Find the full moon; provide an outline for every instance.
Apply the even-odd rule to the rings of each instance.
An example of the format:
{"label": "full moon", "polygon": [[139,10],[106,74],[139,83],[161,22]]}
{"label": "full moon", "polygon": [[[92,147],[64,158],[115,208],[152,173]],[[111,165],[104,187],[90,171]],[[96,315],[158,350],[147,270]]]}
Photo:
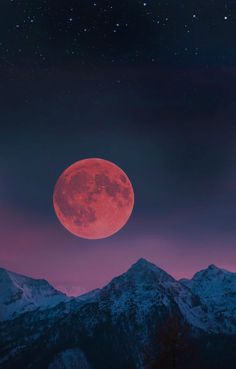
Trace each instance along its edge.
{"label": "full moon", "polygon": [[132,212],[134,204],[134,193],[132,185],[128,177],[123,170],[113,163],[109,161],[97,158],[90,158],[82,160],[76,162],[70,166],[61,174],[56,183],[53,195],[53,203],[56,215],[63,226],[70,232],[82,238],[91,239],[99,239],[108,237],[119,231],[127,222]]}

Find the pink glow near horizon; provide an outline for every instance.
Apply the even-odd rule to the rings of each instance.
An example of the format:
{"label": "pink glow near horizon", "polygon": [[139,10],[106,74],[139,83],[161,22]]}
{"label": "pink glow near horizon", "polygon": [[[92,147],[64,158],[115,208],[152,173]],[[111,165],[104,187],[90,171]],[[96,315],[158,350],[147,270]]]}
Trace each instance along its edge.
{"label": "pink glow near horizon", "polygon": [[22,215],[9,213],[1,208],[1,223],[0,227],[1,235],[0,260],[0,267],[4,267],[13,271],[37,278],[44,278],[58,288],[69,294],[77,295],[95,288],[101,287],[107,283],[114,277],[126,271],[138,259],[142,257],[154,263],[178,279],[184,277],[191,277],[197,271],[204,268],[213,263],[223,268],[236,272],[236,252],[233,240],[224,237],[215,239],[210,237],[200,241],[187,240],[155,234],[150,235],[137,233],[133,233],[125,236],[122,233],[108,239],[96,241],[84,241],[71,235],[55,222],[48,224],[31,219],[31,223]]}

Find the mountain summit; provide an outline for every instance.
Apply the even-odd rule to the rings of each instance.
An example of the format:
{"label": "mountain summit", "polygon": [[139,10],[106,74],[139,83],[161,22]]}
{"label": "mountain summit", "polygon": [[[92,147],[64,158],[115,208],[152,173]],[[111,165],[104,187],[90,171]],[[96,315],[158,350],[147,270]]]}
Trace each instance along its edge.
{"label": "mountain summit", "polygon": [[198,296],[202,304],[206,306],[209,315],[214,321],[216,326],[218,326],[220,331],[236,332],[236,273],[231,272],[211,264],[206,268],[196,273],[191,280],[183,279],[180,282],[186,286],[197,296]]}
{"label": "mountain summit", "polygon": [[162,282],[176,282],[174,278],[162,269],[158,267],[154,264],[150,262],[143,258],[141,258],[129,268],[127,272],[122,275],[127,275],[127,279],[129,277],[135,279],[135,275],[141,284],[143,281],[143,283],[149,279],[150,280]]}
{"label": "mountain summit", "polygon": [[[136,308],[138,314],[142,316],[154,308],[179,310],[191,324],[202,329],[214,329],[221,331],[236,332],[236,278],[236,274],[217,267],[213,264],[195,274],[192,279],[182,279],[178,281],[162,269],[142,257],[136,262],[123,274],[115,278],[105,287],[77,298],[76,301],[85,304],[94,301],[107,305],[114,318],[126,310],[129,304],[133,304]],[[40,309],[52,308],[59,303],[70,300],[67,296],[53,287],[45,280],[31,278],[0,268],[0,321],[14,318],[25,312]]]}
{"label": "mountain summit", "polygon": [[11,272],[4,268],[0,268],[0,321],[3,320],[11,319],[25,312],[37,309],[44,309],[55,306],[57,304],[67,299],[66,295],[56,289],[43,279],[35,279]]}
{"label": "mountain summit", "polygon": [[[58,304],[67,298],[43,280],[35,280],[0,268],[0,286],[1,290],[0,311],[4,312],[2,322],[0,322],[0,345],[2,349],[0,357],[0,365],[2,369],[18,369],[27,368],[30,361],[30,369],[57,369],[66,367],[102,369],[106,368],[117,369],[148,369],[143,354],[148,347],[154,354],[158,352],[155,337],[165,340],[173,337],[186,341],[186,334],[196,341],[196,347],[204,347],[196,359],[201,358],[196,367],[203,367],[200,360],[212,360],[208,367],[220,369],[234,369],[226,357],[235,355],[236,319],[236,273],[232,273],[212,265],[194,275],[191,280],[176,280],[163,270],[144,259],[140,259],[121,275],[115,278],[103,288],[74,299],[65,304]],[[219,354],[224,360],[219,365]],[[213,348],[214,354],[210,353]]]}
{"label": "mountain summit", "polygon": [[114,321],[121,315],[127,313],[127,309],[135,307],[137,321],[141,322],[152,313],[156,312],[156,316],[167,314],[171,311],[177,314],[184,315],[185,319],[191,324],[200,329],[206,329],[205,320],[206,320],[205,313],[197,302],[197,300],[190,290],[156,265],[142,258],[132,265],[126,272],[112,280],[108,285],[101,289],[98,296],[101,306],[105,305],[109,310]]}
{"label": "mountain summit", "polygon": [[157,266],[153,263],[149,261],[144,258],[140,258],[138,261],[131,265],[131,266],[128,271],[135,271],[139,272],[146,271],[151,271],[155,273],[167,275],[171,278],[174,279],[169,275],[162,269]]}

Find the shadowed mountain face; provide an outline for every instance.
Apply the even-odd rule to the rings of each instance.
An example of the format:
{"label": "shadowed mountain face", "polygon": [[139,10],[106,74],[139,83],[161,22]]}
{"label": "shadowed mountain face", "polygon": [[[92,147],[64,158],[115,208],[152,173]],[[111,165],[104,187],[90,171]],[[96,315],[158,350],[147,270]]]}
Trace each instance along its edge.
{"label": "shadowed mountain face", "polygon": [[208,316],[211,316],[216,328],[217,325],[219,331],[224,331],[230,333],[236,333],[236,274],[219,268],[214,265],[210,265],[207,269],[201,271],[195,274],[192,280],[183,279],[181,282],[191,290],[194,294],[198,296],[202,304],[206,306],[208,310]]}
{"label": "shadowed mountain face", "polygon": [[[23,310],[17,309],[19,315],[14,319],[8,317],[0,325],[0,368],[44,369],[49,368],[122,369],[176,368],[191,369],[193,362],[202,368],[215,369],[205,365],[216,361],[218,369],[231,369],[230,363],[235,354],[233,348],[236,343],[236,322],[235,317],[236,297],[235,292],[236,274],[211,266],[207,269],[196,274],[192,280],[177,281],[164,271],[144,259],[140,259],[127,272],[116,278],[103,288],[74,299],[69,299],[57,292],[61,298],[56,305],[54,300],[45,309],[38,300],[37,310],[27,311],[27,304]],[[2,271],[0,283],[7,296],[12,287]],[[2,311],[6,302],[3,298],[1,304]],[[25,277],[24,285],[28,285],[29,278]],[[174,364],[169,360],[174,356]],[[213,347],[219,347],[216,353]],[[38,288],[38,280],[34,283]],[[44,293],[41,300],[45,300]],[[195,354],[196,360],[192,359]]]}
{"label": "shadowed mountain face", "polygon": [[0,321],[12,319],[25,312],[40,309],[46,309],[54,306],[63,301],[68,300],[67,296],[50,285],[46,280],[40,279],[39,280],[31,278],[0,268]]}

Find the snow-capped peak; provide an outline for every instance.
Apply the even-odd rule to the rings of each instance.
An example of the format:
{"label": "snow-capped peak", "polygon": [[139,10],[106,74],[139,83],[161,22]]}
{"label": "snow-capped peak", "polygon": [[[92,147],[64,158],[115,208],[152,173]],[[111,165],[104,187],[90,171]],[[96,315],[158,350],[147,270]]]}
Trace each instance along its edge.
{"label": "snow-capped peak", "polygon": [[127,277],[132,276],[136,276],[137,278],[138,279],[143,278],[143,282],[145,282],[145,280],[152,279],[156,282],[157,280],[160,282],[175,282],[175,279],[170,275],[162,269],[158,267],[154,264],[143,258],[141,258],[135,263],[130,267],[126,273]]}
{"label": "snow-capped peak", "polygon": [[[123,274],[115,278],[105,287],[86,294],[74,300],[79,306],[87,304],[98,304],[101,309],[104,307],[110,311],[114,319],[121,314],[127,313],[127,307],[135,307],[138,316],[141,320],[152,311],[178,310],[192,326],[208,330],[228,332],[236,332],[236,274],[220,268],[212,264],[195,274],[191,280],[185,279],[178,281],[163,270],[147,260],[142,258],[135,263]],[[68,301],[68,297],[54,288],[45,280],[31,278],[0,268],[0,321],[13,318],[24,312],[33,310],[50,308],[63,301]]]}
{"label": "snow-capped peak", "polygon": [[139,260],[130,266],[129,270],[139,270],[137,271],[144,270],[151,270],[155,271],[159,270],[165,273],[165,271],[157,267],[154,263],[150,262],[144,258],[140,258]]}
{"label": "snow-capped peak", "polygon": [[11,272],[4,268],[0,268],[0,321],[2,320],[11,319],[26,311],[31,311],[39,308],[43,309],[44,308],[52,307],[61,302],[67,300],[67,296],[53,287],[45,279],[35,279]]}
{"label": "snow-capped peak", "polygon": [[114,319],[121,314],[125,314],[130,307],[135,306],[138,321],[143,321],[150,313],[150,311],[164,311],[168,312],[172,310],[181,312],[187,321],[196,327],[204,329],[204,323],[205,315],[195,300],[193,295],[189,289],[184,286],[163,270],[155,265],[144,259],[140,259],[129,268],[127,272],[115,278],[99,292],[101,306],[105,305],[111,312]]}
{"label": "snow-capped peak", "polygon": [[236,331],[235,323],[236,319],[236,273],[231,272],[220,268],[213,264],[208,266],[209,267],[196,273],[191,280],[185,279],[181,280],[180,282],[189,288],[193,293],[199,297],[201,301],[207,308],[209,313],[211,314],[217,325],[223,326],[225,331],[229,331],[233,330]]}
{"label": "snow-capped peak", "polygon": [[156,265],[150,262],[146,259],[145,258],[142,258],[138,259],[135,263],[131,265],[131,268],[137,267],[150,268],[155,268],[156,270],[157,266]]}
{"label": "snow-capped peak", "polygon": [[220,268],[213,264],[212,264],[207,267],[207,268],[202,270],[198,272],[193,276],[192,280],[198,280],[206,278],[218,278],[226,276],[231,276],[235,275],[236,277],[236,273],[231,272],[224,269]]}
{"label": "snow-capped peak", "polygon": [[216,270],[221,269],[219,268],[214,264],[210,264],[207,269],[210,270],[215,270],[218,269]]}

